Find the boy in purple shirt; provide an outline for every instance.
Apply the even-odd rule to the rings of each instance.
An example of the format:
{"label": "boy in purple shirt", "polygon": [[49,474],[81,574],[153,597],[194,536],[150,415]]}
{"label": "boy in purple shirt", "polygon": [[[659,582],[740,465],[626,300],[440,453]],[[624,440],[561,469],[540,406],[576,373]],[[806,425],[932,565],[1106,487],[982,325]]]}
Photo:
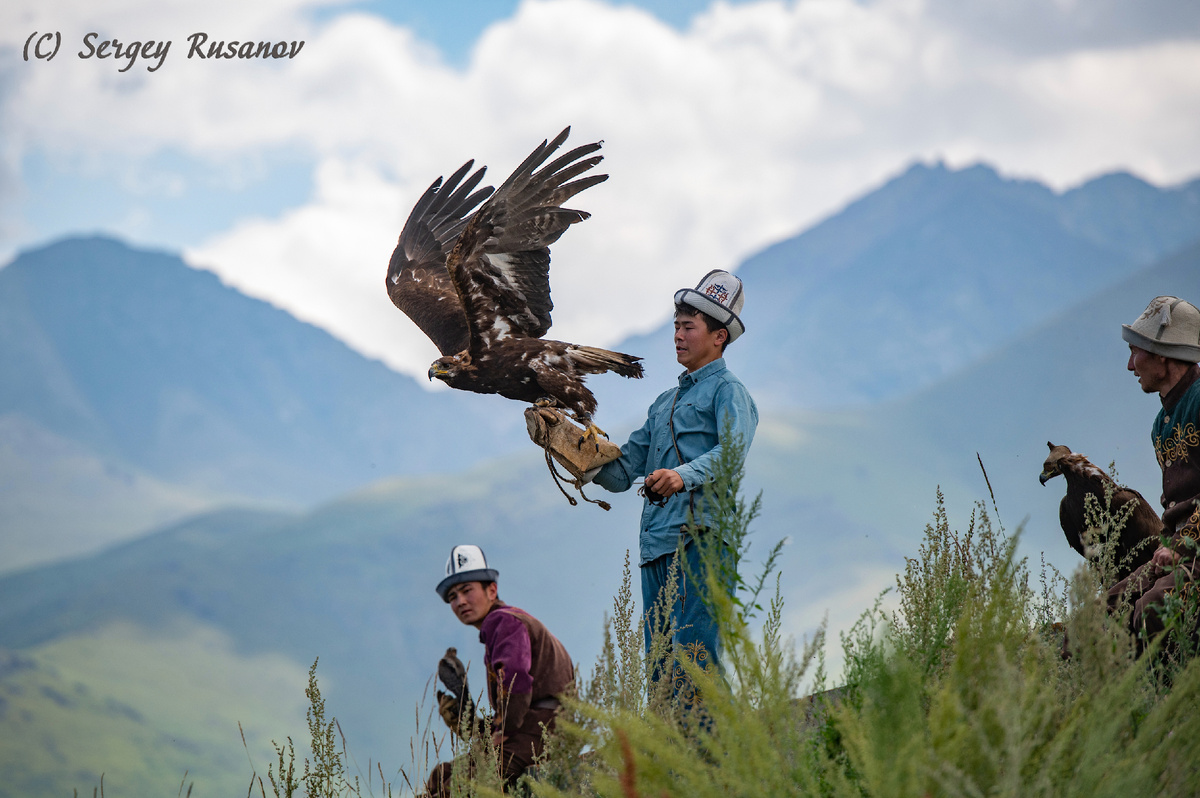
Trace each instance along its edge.
{"label": "boy in purple shirt", "polygon": [[[461,622],[480,630],[480,641],[485,645],[484,662],[486,669],[489,702],[494,712],[490,730],[493,744],[497,745],[502,778],[506,787],[513,784],[543,750],[543,726],[551,728],[560,705],[557,697],[574,687],[574,667],[566,650],[541,622],[521,609],[508,606],[498,598],[497,571],[488,567],[482,549],[471,544],[453,547],[446,568],[446,576],[435,589]],[[425,787],[430,796],[448,796],[452,763],[440,763],[433,771]],[[439,694],[441,713],[456,734],[460,725],[449,718],[457,718],[460,707],[456,698]]]}

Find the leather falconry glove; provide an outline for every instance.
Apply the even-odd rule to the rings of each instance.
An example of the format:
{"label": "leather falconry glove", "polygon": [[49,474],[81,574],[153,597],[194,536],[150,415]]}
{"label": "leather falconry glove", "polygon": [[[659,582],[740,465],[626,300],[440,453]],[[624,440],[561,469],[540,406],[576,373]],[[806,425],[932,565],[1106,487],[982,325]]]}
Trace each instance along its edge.
{"label": "leather falconry glove", "polygon": [[543,407],[532,407],[525,410],[527,431],[532,441],[545,449],[576,479],[582,480],[584,485],[590,481],[602,466],[620,457],[620,448],[603,438],[598,438],[593,442],[583,443],[585,431],[556,409]]}

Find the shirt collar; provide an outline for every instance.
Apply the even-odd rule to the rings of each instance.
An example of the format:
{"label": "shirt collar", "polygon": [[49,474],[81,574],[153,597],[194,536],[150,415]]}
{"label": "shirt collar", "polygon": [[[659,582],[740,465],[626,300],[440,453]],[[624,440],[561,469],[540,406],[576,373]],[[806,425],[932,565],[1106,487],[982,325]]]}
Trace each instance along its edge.
{"label": "shirt collar", "polygon": [[1193,364],[1183,375],[1177,383],[1166,396],[1162,397],[1162,403],[1166,412],[1171,412],[1183,395],[1193,383],[1200,379],[1200,366]]}
{"label": "shirt collar", "polygon": [[725,362],[723,356],[707,364],[701,368],[693,372],[684,371],[678,378],[679,386],[682,389],[687,388],[712,375],[720,371],[725,369]]}

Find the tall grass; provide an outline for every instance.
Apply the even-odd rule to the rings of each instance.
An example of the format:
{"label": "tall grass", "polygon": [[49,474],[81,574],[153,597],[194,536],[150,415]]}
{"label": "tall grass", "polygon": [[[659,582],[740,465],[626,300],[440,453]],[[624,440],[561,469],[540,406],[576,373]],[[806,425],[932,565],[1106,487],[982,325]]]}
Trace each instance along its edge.
{"label": "tall grass", "polygon": [[[952,529],[940,491],[921,543],[896,580],[893,612],[877,600],[841,638],[845,664],[838,688],[827,691],[823,664],[824,630],[797,646],[783,635],[779,573],[772,577],[778,546],[770,550],[755,577],[743,577],[758,499],[748,502],[741,496],[738,452],[732,451],[722,460],[717,488],[706,497],[722,536],[735,549],[738,574],[732,575],[707,559],[703,577],[721,630],[726,667],[722,675],[670,650],[670,631],[655,636],[646,654],[628,559],[611,614],[604,619],[604,646],[589,676],[580,677],[535,769],[514,788],[523,794],[553,798],[565,796],[847,796],[1188,796],[1200,792],[1200,670],[1194,629],[1200,606],[1194,591],[1179,591],[1165,607],[1168,630],[1139,658],[1121,617],[1108,614],[1103,596],[1113,558],[1081,568],[1069,579],[1042,564],[1037,580],[1017,551],[1020,529],[1010,537],[980,502],[963,531]],[[487,744],[460,748],[453,795],[494,796],[501,794]],[[654,679],[654,663],[672,655],[700,698],[684,707],[667,679]],[[1114,540],[1124,519],[1097,505],[1089,509],[1100,540]],[[309,722],[314,742],[331,762],[322,723]],[[359,783],[340,778],[321,782],[361,796]]]}
{"label": "tall grass", "polygon": [[[579,774],[573,782],[530,782],[531,793],[541,796],[1011,796],[1196,795],[1200,789],[1200,661],[1195,655],[1195,593],[1179,593],[1168,602],[1169,630],[1140,660],[1120,617],[1109,616],[1103,598],[1111,557],[1068,578],[1043,565],[1038,581],[1016,551],[1020,530],[1009,537],[981,502],[963,532],[951,528],[940,491],[922,542],[895,582],[897,609],[885,613],[877,601],[841,639],[846,664],[840,688],[803,698],[805,690],[823,687],[819,635],[797,648],[781,638],[779,587],[756,627],[754,613],[763,578],[736,580],[741,592],[732,597],[717,588],[724,576],[707,574],[729,662],[726,679],[682,661],[701,694],[710,725],[700,727],[651,709],[626,686],[620,700],[588,698],[587,688],[558,735],[587,746],[591,754],[572,769],[551,763],[557,774]],[[619,632],[611,635],[592,682],[612,680],[612,663],[623,663],[621,673],[639,673],[640,638]],[[743,541],[755,502],[726,501],[734,540]],[[1125,518],[1092,507],[1096,530],[1113,541]],[[615,629],[627,630],[627,609],[618,597]],[[573,749],[560,743],[555,756]]]}

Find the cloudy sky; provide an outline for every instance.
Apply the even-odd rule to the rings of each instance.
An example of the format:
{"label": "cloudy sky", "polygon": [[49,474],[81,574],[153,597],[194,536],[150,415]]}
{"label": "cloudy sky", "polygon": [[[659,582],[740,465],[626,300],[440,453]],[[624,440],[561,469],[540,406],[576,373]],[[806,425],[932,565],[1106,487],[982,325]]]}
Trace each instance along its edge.
{"label": "cloudy sky", "polygon": [[[594,214],[554,246],[555,337],[605,345],[665,320],[671,291],[820,220],[918,160],[943,160],[954,167],[985,160],[1010,176],[1035,178],[1060,189],[1120,168],[1164,186],[1200,175],[1200,4],[1192,0],[807,0],[796,2],[524,0],[330,2],[326,0],[213,0],[204,4],[158,0],[15,0],[0,8],[0,261],[64,234],[100,232],[183,253],[189,262],[329,330],[358,350],[421,376],[437,352],[387,300],[382,283],[391,249],[412,203],[432,180],[474,157],[497,183],[538,142],[572,124],[572,143],[603,139],[609,181],[582,194],[573,204]],[[188,53],[199,32],[213,42],[304,43],[291,59],[214,59]],[[164,57],[144,45],[135,60],[98,47],[170,41]]]}

